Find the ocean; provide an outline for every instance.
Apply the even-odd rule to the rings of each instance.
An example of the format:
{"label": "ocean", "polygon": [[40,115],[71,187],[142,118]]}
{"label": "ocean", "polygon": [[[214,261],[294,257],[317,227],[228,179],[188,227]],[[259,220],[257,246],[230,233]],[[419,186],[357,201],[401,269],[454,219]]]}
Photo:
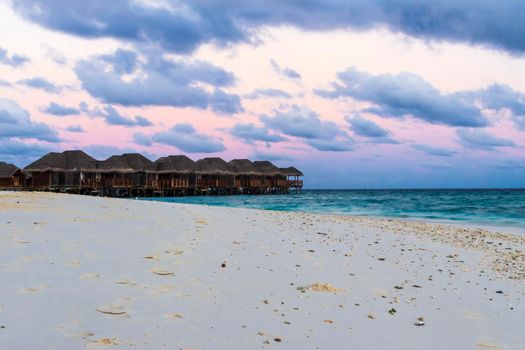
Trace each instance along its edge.
{"label": "ocean", "polygon": [[305,190],[300,194],[276,195],[257,195],[170,197],[143,198],[147,200],[192,204],[262,209],[267,210],[298,211],[335,214],[414,219],[473,225],[511,228],[525,233],[525,189],[419,189],[417,190]]}

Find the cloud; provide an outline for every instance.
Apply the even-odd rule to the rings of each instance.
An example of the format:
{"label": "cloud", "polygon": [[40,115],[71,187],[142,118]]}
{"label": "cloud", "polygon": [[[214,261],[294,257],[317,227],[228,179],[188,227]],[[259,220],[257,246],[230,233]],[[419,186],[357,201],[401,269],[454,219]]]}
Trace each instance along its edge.
{"label": "cloud", "polygon": [[153,142],[151,137],[144,134],[145,133],[138,132],[133,134],[133,140],[136,144],[144,146],[150,146],[154,143]]}
{"label": "cloud", "polygon": [[47,146],[35,143],[24,142],[11,139],[4,139],[0,138],[0,159],[5,162],[12,163],[21,168],[22,168],[49,152],[55,150]]}
{"label": "cloud", "polygon": [[345,117],[345,119],[348,123],[351,129],[356,135],[368,138],[371,142],[378,144],[399,144],[399,142],[391,137],[389,131],[383,128],[374,122],[370,120],[364,118],[358,115],[351,117]]}
{"label": "cloud", "polygon": [[[126,106],[144,106],[149,105],[183,107],[192,107],[204,109],[209,107],[217,113],[228,114],[234,114],[242,111],[242,107],[238,96],[224,92],[221,88],[232,85],[234,81],[233,75],[219,67],[203,61],[178,59],[165,59],[157,53],[151,53],[146,57],[138,58],[138,54],[132,51],[119,50],[112,55],[95,56],[78,62],[74,69],[85,90],[93,96],[109,104],[118,104]],[[213,93],[209,91],[201,85],[207,85],[213,87]]]}
{"label": "cloud", "polygon": [[32,78],[26,79],[18,81],[19,84],[22,84],[27,86],[33,88],[45,91],[51,93],[59,93],[61,90],[61,88],[42,77],[34,77]]}
{"label": "cloud", "polygon": [[85,131],[82,126],[78,125],[74,125],[67,127],[66,130],[72,132],[78,133],[82,133],[85,132]]}
{"label": "cloud", "polygon": [[131,74],[138,66],[138,56],[136,52],[122,49],[118,48],[113,54],[101,55],[100,58],[103,61],[108,63],[112,66],[116,73],[121,74]]}
{"label": "cloud", "polygon": [[61,142],[56,131],[45,124],[32,121],[28,112],[19,106],[15,101],[7,99],[0,98],[0,139],[6,138],[35,139],[40,141],[57,142]]}
{"label": "cloud", "polygon": [[348,134],[341,130],[334,122],[321,120],[318,114],[305,106],[300,106],[294,105],[283,111],[276,110],[273,116],[262,115],[260,118],[261,122],[269,128],[290,136],[303,138],[307,145],[321,151],[346,151],[352,149],[353,145],[353,141]]}
{"label": "cloud", "polygon": [[275,153],[269,153],[256,151],[249,157],[250,159],[255,161],[260,160],[275,161],[290,160],[294,160],[292,159],[294,158],[289,155],[284,154],[280,153],[279,154]]}
{"label": "cloud", "polygon": [[235,114],[243,111],[241,104],[240,97],[236,95],[226,93],[220,89],[215,89],[213,94],[210,95],[209,102],[212,110],[220,114]]}
{"label": "cloud", "polygon": [[265,128],[258,127],[251,123],[236,123],[229,131],[230,134],[240,139],[249,144],[251,144],[255,141],[270,142],[275,142],[286,141],[287,139],[277,134],[269,133],[267,129]]}
{"label": "cloud", "polygon": [[272,67],[276,73],[285,77],[293,80],[300,81],[301,79],[301,75],[296,71],[288,67],[282,67],[274,60],[270,60],[270,63]]}
{"label": "cloud", "polygon": [[[126,153],[136,153],[139,151],[135,148],[131,147],[119,147],[103,145],[90,145],[83,148],[84,151],[93,157],[98,160],[104,160],[108,158],[113,155],[118,155]],[[140,151],[140,153],[150,160],[154,160],[156,158],[154,154],[144,151]]]}
{"label": "cloud", "polygon": [[0,63],[7,65],[8,65],[15,68],[21,66],[30,61],[31,60],[27,57],[22,55],[19,55],[15,54],[9,55],[6,49],[0,47]]}
{"label": "cloud", "polygon": [[352,150],[354,148],[354,144],[351,139],[348,138],[340,140],[334,139],[308,139],[305,143],[315,149],[321,151],[327,151],[340,152]]}
{"label": "cloud", "polygon": [[267,127],[281,132],[287,135],[309,139],[330,139],[342,134],[342,132],[334,122],[328,121],[322,121],[317,113],[305,106],[292,105],[288,110],[282,111],[275,111],[273,116],[262,115],[260,119]]}
{"label": "cloud", "polygon": [[47,106],[42,108],[42,112],[50,114],[57,116],[65,116],[76,115],[80,114],[80,110],[76,108],[72,107],[69,107],[58,104],[54,102],[49,102],[51,103]]}
{"label": "cloud", "polygon": [[249,99],[253,99],[266,98],[268,97],[273,98],[292,98],[292,95],[282,90],[278,89],[271,88],[267,88],[265,89],[257,89],[248,94],[246,94],[242,97]]}
{"label": "cloud", "polygon": [[479,127],[488,125],[488,121],[477,107],[467,102],[457,94],[443,94],[422,78],[417,75],[405,72],[396,75],[390,74],[373,75],[369,73],[359,71],[354,68],[350,68],[345,71],[338,73],[339,82],[333,82],[333,90],[315,90],[318,95],[328,98],[351,97],[357,100],[369,102],[375,105],[365,111],[384,117],[400,117],[411,116],[433,124],[441,124],[455,126]]}
{"label": "cloud", "polygon": [[520,129],[525,130],[525,93],[513,90],[510,86],[502,84],[493,84],[485,88],[475,91],[463,92],[462,95],[475,101],[481,104],[483,108],[497,110],[508,109],[513,115],[513,117],[516,124]]}
{"label": "cloud", "polygon": [[381,138],[389,136],[389,131],[388,131],[372,121],[361,117],[357,115],[353,117],[345,117],[345,119],[349,124],[351,129],[355,134],[366,137],[375,138]]}
{"label": "cloud", "polygon": [[148,146],[155,143],[172,146],[177,148],[184,152],[193,153],[209,153],[220,152],[226,150],[224,144],[219,140],[213,136],[201,133],[199,133],[191,124],[185,123],[177,124],[167,130],[155,133],[149,136],[142,133],[138,133],[134,134],[134,140],[137,144]]}
{"label": "cloud", "polygon": [[109,105],[105,105],[102,111],[98,110],[99,116],[104,118],[107,124],[112,125],[124,126],[129,127],[140,126],[144,127],[153,125],[153,123],[144,117],[139,115],[135,116],[135,118],[129,118],[123,115],[116,110],[113,106]]}
{"label": "cloud", "polygon": [[1,79],[0,80],[0,87],[10,87],[12,84],[8,81]]}
{"label": "cloud", "polygon": [[525,52],[525,22],[521,19],[525,9],[525,5],[522,1],[474,0],[461,1],[445,0],[426,1],[394,0],[388,1],[380,0],[330,1],[323,0],[284,2],[280,0],[256,1],[208,1],[168,0],[160,2],[128,0],[105,1],[101,0],[86,1],[70,0],[65,4],[60,0],[12,0],[13,9],[25,18],[51,29],[87,38],[110,37],[135,43],[147,43],[173,52],[190,53],[203,43],[211,43],[221,47],[234,43],[258,41],[258,33],[266,27],[292,26],[307,31],[351,30],[361,31],[385,28],[394,33],[400,33],[427,41],[446,41],[485,46],[519,54]]}
{"label": "cloud", "polygon": [[502,159],[497,162],[497,163],[493,165],[493,168],[504,170],[517,171],[524,170],[525,168],[525,160],[523,159]]}
{"label": "cloud", "polygon": [[412,145],[412,147],[417,150],[429,155],[433,156],[446,157],[450,157],[456,154],[457,154],[457,152],[453,150],[442,148],[420,144],[416,144]]}
{"label": "cloud", "polygon": [[513,147],[514,145],[513,141],[501,138],[491,135],[485,131],[477,129],[458,129],[457,134],[461,143],[467,147],[476,149],[487,150],[492,150],[498,147]]}

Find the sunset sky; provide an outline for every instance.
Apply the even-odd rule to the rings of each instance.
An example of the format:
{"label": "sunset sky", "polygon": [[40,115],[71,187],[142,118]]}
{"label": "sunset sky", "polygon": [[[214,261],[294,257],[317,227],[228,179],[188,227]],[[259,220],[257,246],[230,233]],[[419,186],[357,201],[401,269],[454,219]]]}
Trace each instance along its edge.
{"label": "sunset sky", "polygon": [[0,0],[0,159],[22,167],[47,152],[81,148],[98,159],[126,152],[140,152],[152,159],[171,154],[186,154],[195,160],[204,157],[267,159],[280,166],[294,165],[305,173],[305,188],[525,187],[525,2],[517,0],[452,1],[448,0],[269,1],[101,0]]}

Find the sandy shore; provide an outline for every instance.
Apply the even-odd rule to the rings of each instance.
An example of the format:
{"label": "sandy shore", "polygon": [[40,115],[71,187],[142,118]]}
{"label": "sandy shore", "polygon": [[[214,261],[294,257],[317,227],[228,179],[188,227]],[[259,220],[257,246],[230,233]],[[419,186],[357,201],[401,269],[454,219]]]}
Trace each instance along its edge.
{"label": "sandy shore", "polygon": [[0,349],[252,349],[256,348],[319,349],[525,349],[525,236],[418,222],[200,206],[41,193],[0,193]]}

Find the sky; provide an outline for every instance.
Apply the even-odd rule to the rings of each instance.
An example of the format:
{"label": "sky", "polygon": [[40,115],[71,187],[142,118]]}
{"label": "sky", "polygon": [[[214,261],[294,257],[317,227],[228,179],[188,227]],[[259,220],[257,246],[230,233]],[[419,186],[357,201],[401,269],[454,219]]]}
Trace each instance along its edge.
{"label": "sky", "polygon": [[305,188],[448,188],[525,187],[525,20],[525,2],[518,0],[419,1],[415,0],[300,1],[146,0],[0,0],[0,159],[22,167],[50,151],[81,149],[101,161],[113,154],[138,151],[153,160],[170,154],[186,154],[194,160],[207,157],[266,159],[280,166],[294,165],[305,173]]}

